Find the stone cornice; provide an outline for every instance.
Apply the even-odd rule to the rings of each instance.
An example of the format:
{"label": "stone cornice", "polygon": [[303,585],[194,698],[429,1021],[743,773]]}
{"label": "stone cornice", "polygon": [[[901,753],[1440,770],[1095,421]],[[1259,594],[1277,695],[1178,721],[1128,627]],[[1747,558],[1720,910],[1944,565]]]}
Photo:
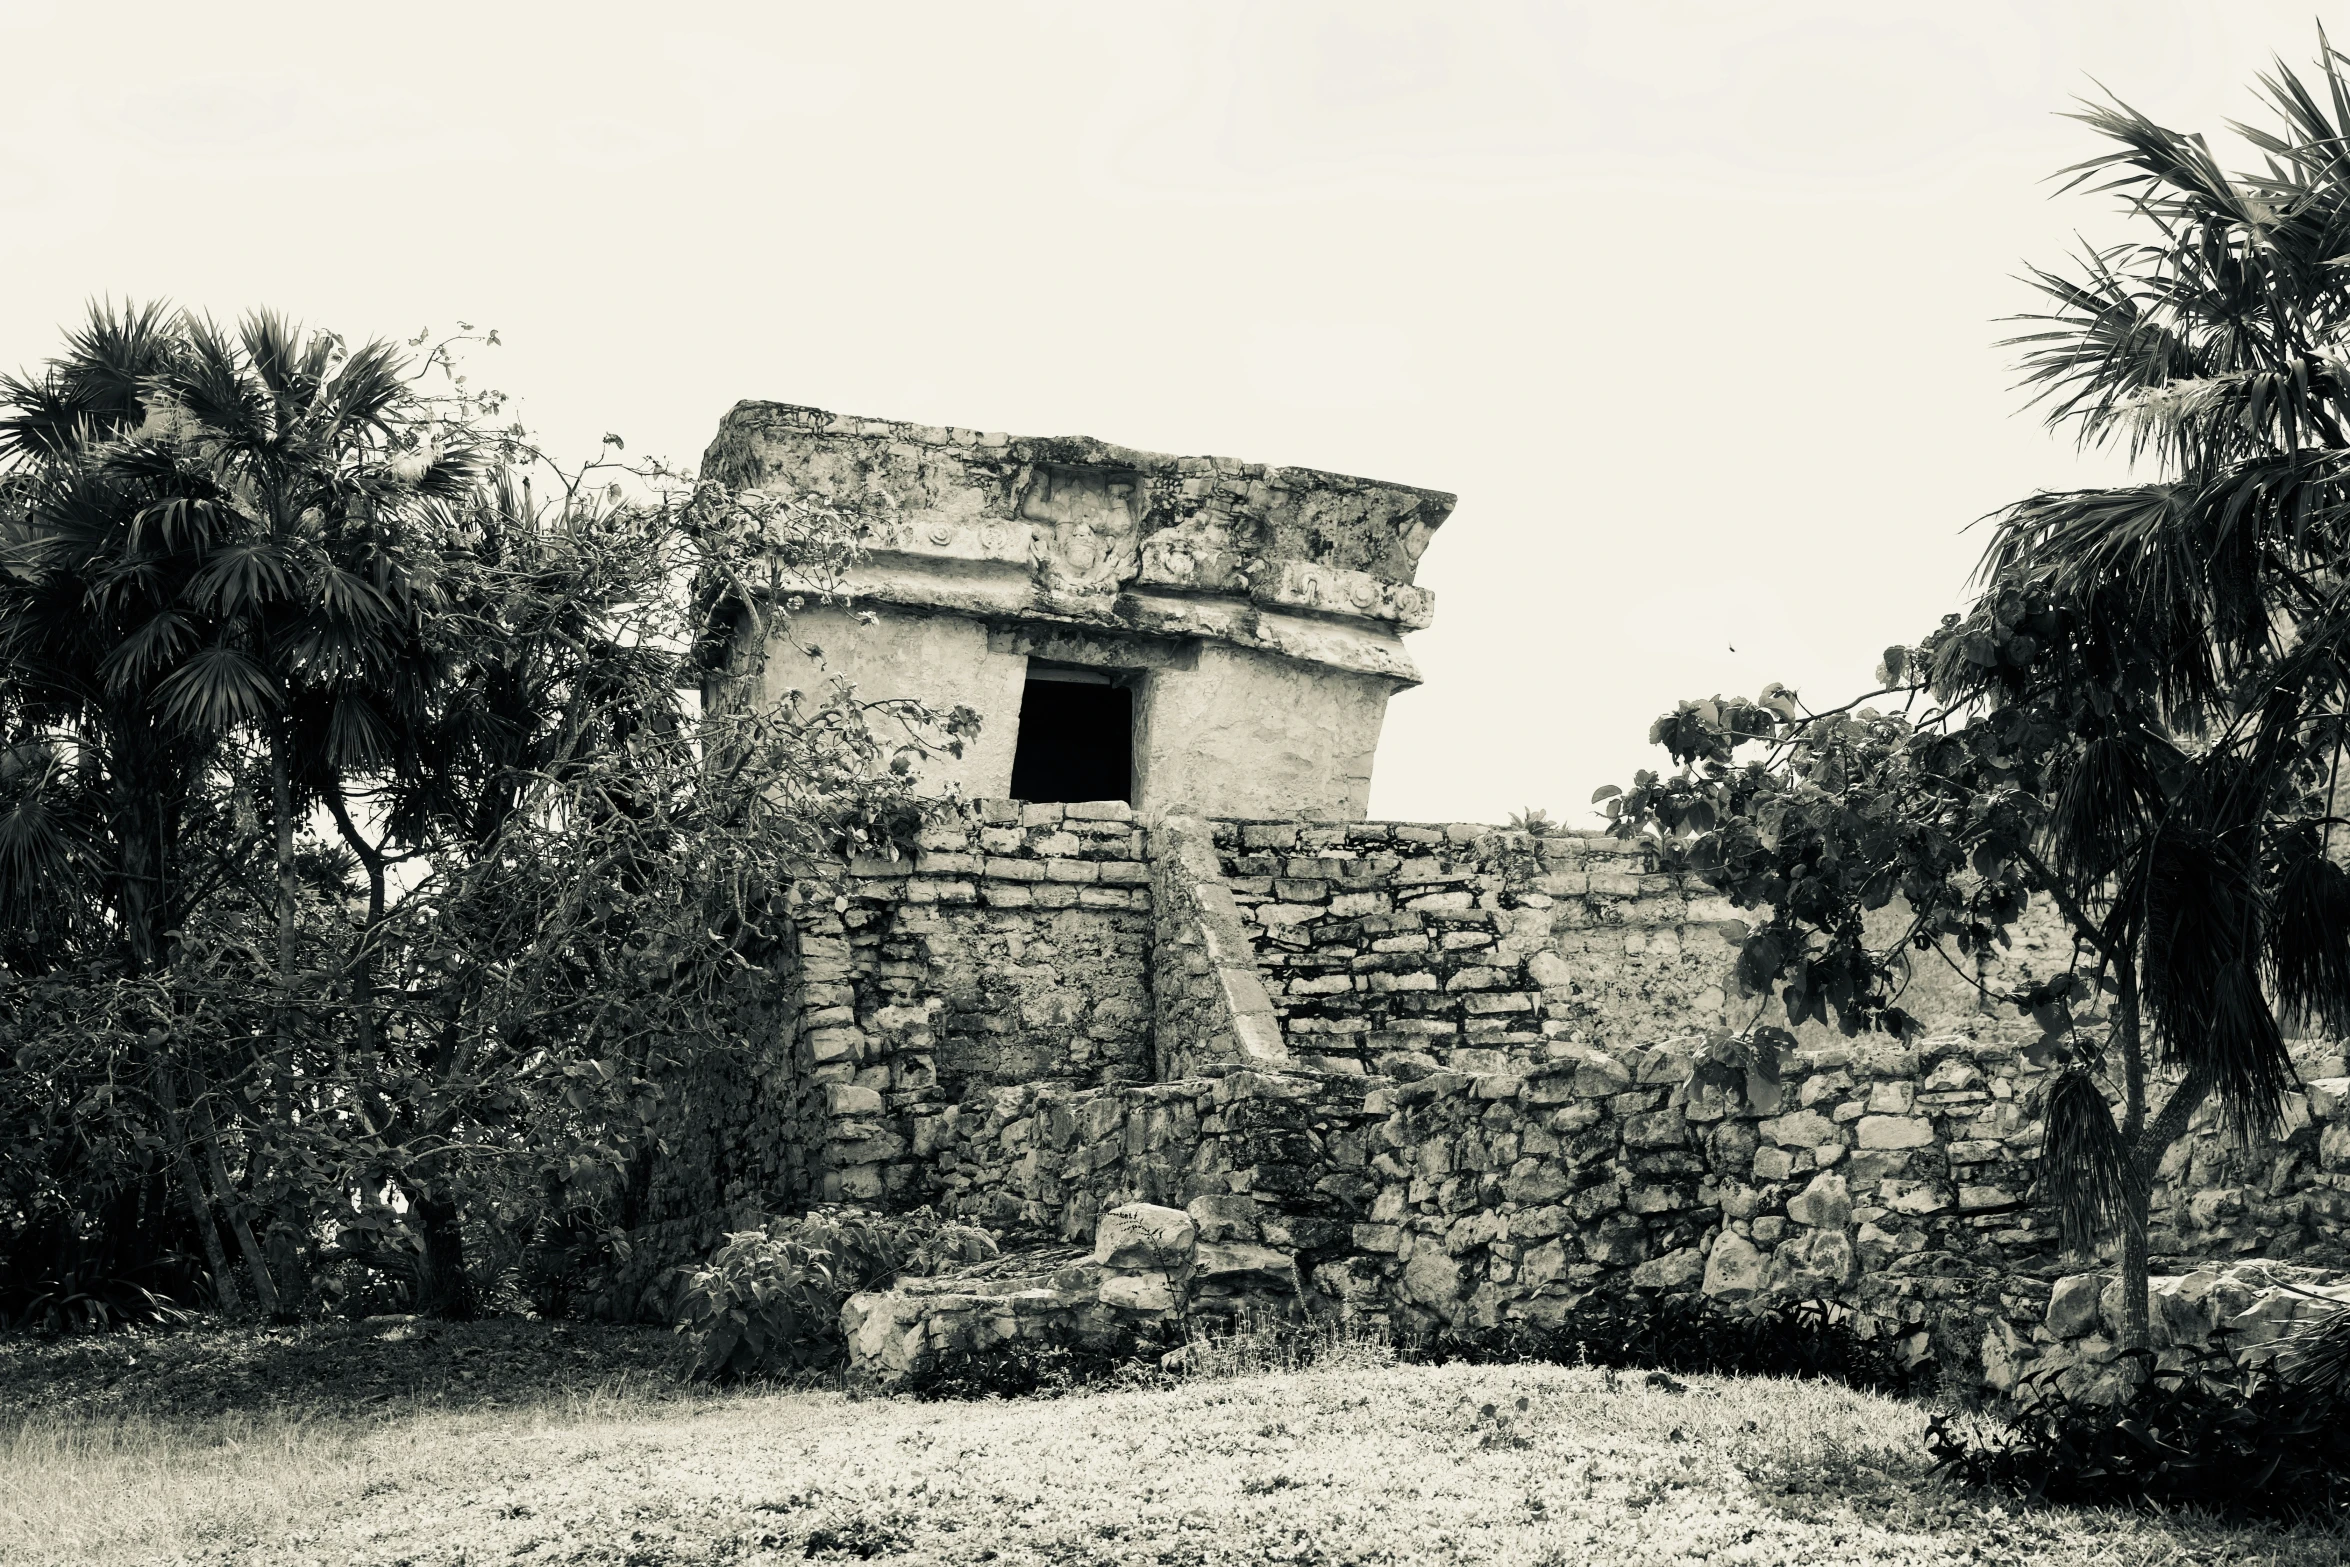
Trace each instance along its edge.
{"label": "stone cornice", "polygon": [[1141,452],[1084,437],[1030,438],[868,419],[777,403],[741,402],[727,415],[704,461],[704,473],[725,483],[808,493],[855,511],[873,531],[851,585],[861,596],[933,610],[1213,637],[1408,683],[1417,679],[1398,634],[1430,624],[1433,597],[1411,581],[1422,552],[1455,501],[1446,493],[1308,469]]}

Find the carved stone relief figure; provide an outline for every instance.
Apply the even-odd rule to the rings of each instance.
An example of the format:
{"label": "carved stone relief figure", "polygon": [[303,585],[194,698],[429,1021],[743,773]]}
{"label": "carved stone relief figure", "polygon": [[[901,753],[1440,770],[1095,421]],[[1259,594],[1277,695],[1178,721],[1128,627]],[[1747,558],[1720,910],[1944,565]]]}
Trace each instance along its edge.
{"label": "carved stone relief figure", "polygon": [[1041,466],[1034,469],[1020,500],[1019,517],[1039,525],[1034,532],[1034,559],[1040,581],[1050,590],[1065,593],[1111,592],[1135,575],[1138,565],[1136,482],[1133,475],[1095,470]]}

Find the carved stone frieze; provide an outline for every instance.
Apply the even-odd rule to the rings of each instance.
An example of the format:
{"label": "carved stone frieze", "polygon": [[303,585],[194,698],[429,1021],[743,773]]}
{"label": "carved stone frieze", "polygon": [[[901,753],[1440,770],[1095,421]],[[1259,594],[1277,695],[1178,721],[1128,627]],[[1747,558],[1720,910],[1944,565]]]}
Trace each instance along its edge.
{"label": "carved stone frieze", "polygon": [[1430,623],[1431,596],[1411,580],[1429,538],[1454,504],[1445,493],[1315,470],[1141,452],[1084,438],[1025,438],[849,417],[785,405],[744,402],[726,417],[703,465],[719,481],[806,492],[871,520],[870,558],[851,577],[860,596],[920,609],[1150,633],[1205,636],[1408,684],[1414,677],[1396,634]]}

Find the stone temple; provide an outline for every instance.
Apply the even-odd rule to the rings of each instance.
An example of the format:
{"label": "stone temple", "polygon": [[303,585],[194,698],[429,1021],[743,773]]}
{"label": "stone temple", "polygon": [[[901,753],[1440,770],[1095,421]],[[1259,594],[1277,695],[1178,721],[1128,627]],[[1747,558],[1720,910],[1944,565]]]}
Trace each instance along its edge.
{"label": "stone temple", "polygon": [[[816,607],[796,625],[864,694],[976,708],[985,731],[934,780],[961,785],[897,852],[810,864],[782,953],[764,967],[774,1025],[677,1094],[632,1221],[631,1271],[600,1310],[662,1317],[670,1267],[707,1255],[722,1234],[825,1202],[935,1211],[993,1231],[1006,1255],[963,1273],[856,1296],[842,1312],[854,1369],[885,1381],[1011,1338],[1132,1345],[1263,1312],[1379,1323],[1407,1332],[1557,1321],[1591,1290],[1641,1289],[1755,1304],[1832,1296],[1912,1353],[2002,1390],[2046,1372],[2068,1391],[2099,1386],[2113,1359],[2108,1284],[2067,1253],[2036,1169],[2053,1066],[2035,1048],[2038,1024],[1984,998],[2073,962],[2062,926],[2029,922],[1973,975],[1925,964],[1902,996],[1923,1035],[1848,1039],[1810,1023],[1765,1055],[1738,1035],[1769,1016],[1736,972],[1749,914],[1630,840],[1551,827],[1366,821],[1370,769],[1388,695],[1415,679],[1399,637],[1430,617],[1413,572],[1452,496],[1325,473],[855,419],[749,402],[727,415],[705,468],[714,479],[831,497],[881,525],[847,611]],[[2162,1161],[2152,1209],[2159,1342],[2269,1343],[2350,1265],[2350,1060],[2314,1043],[2276,1138],[2239,1145],[2207,1106]]]}
{"label": "stone temple", "polygon": [[741,402],[724,418],[703,471],[734,486],[786,487],[884,518],[850,584],[857,608],[810,607],[794,626],[865,699],[917,698],[940,710],[966,704],[985,726],[960,759],[941,758],[925,776],[970,798],[1127,802],[1146,818],[1181,810],[1205,815],[1362,819],[1387,698],[1418,681],[1400,634],[1429,624],[1432,595],[1412,582],[1420,558],[1455,502],[1451,494],[1307,469],[1141,452],[1083,437],[1027,438],[852,417],[778,403]]}

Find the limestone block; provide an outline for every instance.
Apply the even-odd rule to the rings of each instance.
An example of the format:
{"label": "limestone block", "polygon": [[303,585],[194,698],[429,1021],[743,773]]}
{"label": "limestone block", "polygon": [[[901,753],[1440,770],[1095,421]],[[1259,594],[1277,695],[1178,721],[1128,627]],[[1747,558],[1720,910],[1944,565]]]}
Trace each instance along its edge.
{"label": "limestone block", "polygon": [[1773,1293],[1798,1298],[1835,1295],[1857,1277],[1857,1259],[1850,1241],[1842,1230],[1811,1230],[1781,1243],[1773,1253],[1768,1284]]}
{"label": "limestone block", "polygon": [[1701,1281],[1707,1273],[1707,1261],[1696,1246],[1686,1246],[1642,1263],[1634,1269],[1631,1277],[1634,1287],[1683,1290]]}
{"label": "limestone block", "polygon": [[[2228,1311],[2248,1290],[2258,1290],[2249,1303],[2220,1319],[2228,1332],[2230,1345],[2239,1355],[2265,1350],[2312,1321],[2333,1315],[2350,1302],[2350,1284],[2319,1282],[2322,1277],[2311,1270],[2249,1263],[2214,1278],[2209,1293],[2209,1307],[2215,1315]],[[2266,1276],[2285,1281],[2277,1285],[2266,1284]]]}
{"label": "limestone block", "polygon": [[1829,1173],[1816,1174],[1806,1189],[1788,1200],[1787,1217],[1799,1224],[1820,1229],[1842,1230],[1851,1220],[1853,1206],[1844,1177]]}
{"label": "limestone block", "polygon": [[1503,1183],[1503,1193],[1510,1201],[1529,1206],[1556,1202],[1573,1188],[1566,1170],[1553,1163],[1532,1159],[1522,1159],[1513,1167]]}
{"label": "limestone block", "polygon": [[1266,1246],[1243,1243],[1224,1244],[1201,1244],[1196,1254],[1195,1286],[1214,1286],[1228,1291],[1272,1292],[1294,1292],[1298,1283],[1292,1254]]}
{"label": "limestone block", "polygon": [[1358,1223],[1351,1226],[1351,1241],[1356,1249],[1369,1252],[1394,1253],[1400,1251],[1405,1233],[1399,1225],[1384,1223]]}
{"label": "limestone block", "polygon": [[1862,1149],[1889,1150],[1930,1146],[1934,1140],[1933,1124],[1925,1118],[1882,1115],[1865,1115],[1858,1124],[1858,1144]]}
{"label": "limestone block", "polygon": [[1586,1260],[1594,1263],[1611,1266],[1628,1266],[1643,1261],[1648,1251],[1645,1231],[1634,1222],[1620,1226],[1612,1223],[1594,1232],[1585,1232],[1580,1239]]}
{"label": "limestone block", "polygon": [[861,1057],[864,1038],[860,1030],[853,1027],[828,1027],[813,1030],[806,1036],[812,1060],[822,1063]]}
{"label": "limestone block", "polygon": [[1705,1140],[1712,1164],[1717,1170],[1732,1171],[1751,1169],[1754,1153],[1759,1144],[1759,1137],[1751,1123],[1733,1120],[1717,1125]]}
{"label": "limestone block", "polygon": [[1898,1179],[1880,1181],[1878,1193],[1880,1202],[1897,1212],[1921,1216],[1947,1211],[1952,1205],[1952,1197],[1946,1188],[1935,1182]]}
{"label": "limestone block", "polygon": [[1538,1288],[1564,1277],[1568,1269],[1566,1246],[1563,1240],[1553,1239],[1526,1252],[1520,1263],[1520,1280],[1529,1288]]}
{"label": "limestone block", "polygon": [[841,1320],[851,1362],[856,1367],[891,1378],[905,1374],[924,1360],[928,1343],[926,1302],[894,1293],[877,1292],[852,1296],[842,1307]]}
{"label": "limestone block", "polygon": [[2108,1280],[2102,1274],[2077,1274],[2061,1278],[2053,1287],[2043,1323],[2051,1335],[2058,1340],[2069,1340],[2086,1334],[2097,1324],[2100,1295]]}
{"label": "limestone block", "polygon": [[2345,1105],[2350,1103],[2350,1077],[2328,1077],[2308,1081],[2305,1085],[2308,1092],[2310,1112],[2313,1118],[2320,1121],[2333,1121],[2341,1118],[2345,1112]]}
{"label": "limestone block", "polygon": [[1115,1207],[1102,1215],[1095,1234],[1094,1261],[1107,1266],[1131,1269],[1183,1269],[1190,1265],[1196,1247],[1198,1228],[1191,1216],[1182,1210],[1137,1202]]}
{"label": "limestone block", "polygon": [[1767,1119],[1759,1123],[1757,1130],[1763,1139],[1780,1146],[1809,1148],[1820,1144],[1839,1140],[1834,1123],[1826,1116],[1814,1110],[1800,1110],[1791,1114]]}
{"label": "limestone block", "polygon": [[1901,1237],[1887,1231],[1872,1222],[1862,1222],[1854,1233],[1856,1251],[1864,1272],[1880,1271],[1902,1252]]}
{"label": "limestone block", "polygon": [[1572,984],[1573,968],[1554,950],[1541,950],[1530,955],[1526,962],[1526,973],[1531,982],[1544,989],[1560,989]]}
{"label": "limestone block", "polygon": [[882,1095],[874,1089],[841,1082],[833,1082],[825,1084],[828,1113],[834,1117],[879,1115],[884,1109]]}
{"label": "limestone block", "polygon": [[2197,1191],[2186,1204],[2187,1223],[2196,1229],[2212,1229],[2242,1216],[2245,1210],[2245,1195],[2241,1187],[2223,1187]]}
{"label": "limestone block", "polygon": [[1400,1279],[1400,1292],[1407,1301],[1442,1312],[1454,1305],[1460,1296],[1466,1275],[1465,1265],[1445,1252],[1440,1245],[1417,1245],[1404,1266]]}
{"label": "limestone block", "polygon": [[1177,1291],[1167,1272],[1153,1269],[1141,1271],[1116,1271],[1105,1276],[1100,1287],[1098,1298],[1103,1305],[1129,1311],[1170,1312],[1177,1308]]}
{"label": "limestone block", "polygon": [[1689,1141],[1688,1127],[1684,1118],[1678,1110],[1663,1110],[1626,1117],[1622,1134],[1626,1145],[1633,1148],[1654,1148],[1684,1145]]}
{"label": "limestone block", "polygon": [[1997,1391],[2008,1394],[2015,1389],[2037,1354],[2004,1318],[1995,1318],[1987,1328],[1979,1350],[1984,1381]]}
{"label": "limestone block", "polygon": [[1626,1066],[1605,1053],[1594,1049],[1580,1049],[1573,1056],[1576,1066],[1574,1082],[1576,1096],[1586,1099],[1607,1098],[1625,1092],[1632,1084],[1631,1074]]}
{"label": "limestone block", "polygon": [[1865,1104],[1866,1112],[1874,1114],[1907,1115],[1914,1109],[1916,1090],[1915,1085],[1909,1082],[1894,1080],[1880,1080],[1873,1084]]}
{"label": "limestone block", "polygon": [[1703,1292],[1710,1296],[1725,1296],[1735,1300],[1749,1297],[1762,1288],[1767,1275],[1768,1265],[1762,1253],[1746,1238],[1726,1231],[1717,1240],[1708,1258],[1703,1278]]}
{"label": "limestone block", "polygon": [[1674,1185],[1642,1183],[1631,1186],[1625,1194],[1625,1210],[1632,1213],[1650,1215],[1680,1212],[1695,1206],[1688,1189]]}
{"label": "limestone block", "polygon": [[1804,1078],[1796,1096],[1800,1107],[1811,1108],[1826,1100],[1832,1100],[1852,1087],[1850,1071],[1838,1070],[1815,1074]]}
{"label": "limestone block", "polygon": [[1186,1205],[1186,1211],[1194,1221],[1198,1240],[1203,1243],[1234,1241],[1254,1241],[1259,1233],[1260,1205],[1252,1196],[1221,1194],[1196,1197]]}

